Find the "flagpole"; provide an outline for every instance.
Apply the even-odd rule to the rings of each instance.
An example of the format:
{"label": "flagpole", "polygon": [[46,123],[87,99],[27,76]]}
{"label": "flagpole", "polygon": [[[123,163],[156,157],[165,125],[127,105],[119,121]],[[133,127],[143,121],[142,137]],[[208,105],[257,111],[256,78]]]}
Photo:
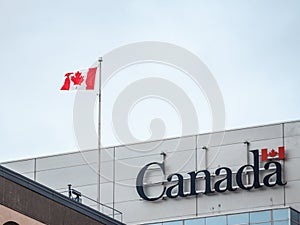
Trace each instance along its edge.
{"label": "flagpole", "polygon": [[98,61],[99,63],[99,85],[98,96],[99,100],[98,113],[98,144],[97,148],[98,152],[98,186],[97,195],[98,209],[100,212],[100,205],[101,201],[100,197],[101,197],[100,185],[100,181],[101,175],[100,176],[101,164],[101,92],[102,78],[101,69],[102,57],[99,57]]}

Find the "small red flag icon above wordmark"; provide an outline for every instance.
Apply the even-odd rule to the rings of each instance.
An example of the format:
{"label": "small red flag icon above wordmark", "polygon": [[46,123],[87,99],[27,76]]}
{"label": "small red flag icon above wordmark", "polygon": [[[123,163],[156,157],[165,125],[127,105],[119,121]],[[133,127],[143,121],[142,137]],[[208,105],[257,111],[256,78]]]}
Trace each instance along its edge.
{"label": "small red flag icon above wordmark", "polygon": [[96,77],[97,67],[93,67],[95,68],[90,68],[87,70],[82,70],[74,72],[70,72],[65,74],[65,80],[63,85],[60,90],[94,90],[95,85],[95,81]]}
{"label": "small red flag icon above wordmark", "polygon": [[285,150],[284,146],[280,146],[279,148],[278,146],[278,151],[277,151],[273,149],[269,150],[268,148],[261,149],[261,160],[263,161],[267,161],[269,159],[274,159],[283,160],[285,157]]}

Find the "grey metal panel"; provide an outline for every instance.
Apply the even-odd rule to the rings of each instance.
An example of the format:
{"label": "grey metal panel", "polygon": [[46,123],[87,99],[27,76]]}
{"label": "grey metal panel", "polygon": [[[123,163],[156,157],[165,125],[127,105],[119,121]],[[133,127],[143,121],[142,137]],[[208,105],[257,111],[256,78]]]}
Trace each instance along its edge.
{"label": "grey metal panel", "polygon": [[[115,164],[116,168],[116,181],[131,179],[135,179],[138,173],[142,167],[149,163],[154,162],[162,162],[164,157],[160,154],[152,154],[150,155],[145,155],[142,157],[136,157],[119,160],[116,160]],[[177,151],[171,153],[167,152],[166,154],[165,163],[166,173],[184,172],[190,171],[195,169],[195,150],[189,150],[181,151],[177,150]],[[157,174],[158,175],[162,172],[158,170]],[[118,155],[118,152],[115,154]]]}
{"label": "grey metal panel", "polygon": [[[112,148],[101,148],[101,159],[102,163],[104,160],[104,162],[109,161],[113,161],[114,159],[114,147],[110,147]],[[98,150],[93,150],[96,152],[98,152]]]}
{"label": "grey metal panel", "polygon": [[285,137],[296,136],[300,136],[300,121],[296,122],[286,123],[284,125],[284,133]]}
{"label": "grey metal panel", "polygon": [[132,180],[121,181],[123,182],[117,182],[115,186],[115,201],[118,202],[130,201],[135,200],[139,200],[140,198],[137,193],[135,187],[135,179],[130,179]]}
{"label": "grey metal panel", "polygon": [[[229,144],[227,145],[210,147],[206,150],[201,149],[197,149],[197,162],[198,170],[205,168],[205,150],[207,154],[207,165],[209,170],[213,171],[217,168],[221,166],[225,166],[230,167],[233,171],[238,169],[242,165],[247,164],[247,145],[243,143],[239,143],[235,144]],[[263,148],[272,148],[276,149],[278,147],[283,145],[283,138],[276,138],[274,139],[262,140],[258,141],[254,141],[250,142],[249,150],[256,150],[256,149],[260,150]],[[249,157],[249,164],[253,163],[253,158],[250,152]]]}
{"label": "grey metal panel", "polygon": [[235,144],[220,146],[210,147],[206,150],[201,149],[197,149],[197,160],[198,170],[205,169],[205,154],[207,154],[207,165],[209,170],[214,170],[219,167],[226,166],[232,168],[233,170],[240,167],[242,165],[246,163],[247,159],[247,149],[245,144],[237,143],[239,144]]}
{"label": "grey metal panel", "polygon": [[[292,181],[300,180],[300,172],[299,170],[300,158],[290,158],[286,160],[284,172],[285,176],[285,178],[289,184],[291,180]],[[287,185],[290,186],[290,184]]]}
{"label": "grey metal panel", "polygon": [[43,171],[39,171],[36,173],[37,181],[54,189],[57,189],[67,187],[68,184],[71,184],[77,186],[85,185],[90,184],[96,184],[97,182],[97,172],[92,169],[89,165],[81,165],[79,166],[69,167],[57,169],[47,170]]}
{"label": "grey metal panel", "polygon": [[151,220],[164,220],[178,218],[185,216],[196,216],[196,204],[195,199],[184,199],[176,200],[178,199],[168,200],[163,200],[159,202],[148,202],[139,200],[135,201],[116,203],[116,208],[121,210],[124,214],[124,221],[126,221],[126,224],[141,224]]}
{"label": "grey metal panel", "polygon": [[[80,165],[90,164],[94,164],[97,162],[98,158],[98,150],[94,149],[96,150],[81,151],[63,154],[52,156],[37,158],[36,165],[37,172],[38,171],[53,169],[62,168]],[[113,149],[115,148],[105,148],[101,149],[101,161],[113,161]]]}
{"label": "grey metal panel", "polygon": [[155,155],[151,155],[142,157],[125,159],[121,160],[116,160],[115,165],[116,177],[116,181],[120,181],[130,179],[135,179],[138,173],[143,166],[153,161],[160,162],[162,161],[162,157],[159,153]]}
{"label": "grey metal panel", "polygon": [[31,159],[27,160],[22,160],[10,162],[2,163],[1,165],[5,167],[15,171],[19,173],[24,174],[22,173],[34,172],[34,163],[35,163],[34,159]]}
{"label": "grey metal panel", "polygon": [[197,135],[197,146],[198,148],[202,148],[204,146],[217,146],[222,144],[225,136],[225,131],[221,131],[223,132],[210,133],[206,134],[201,134]]}
{"label": "grey metal panel", "polygon": [[190,137],[175,138],[171,139],[161,140],[143,143],[136,144],[117,147],[116,148],[116,159],[118,160],[135,157],[143,157],[146,155],[155,154],[159,154],[162,152],[173,152],[179,150],[181,151],[186,150],[195,149],[195,136],[188,136]]}
{"label": "grey metal panel", "polygon": [[[100,183],[102,183],[113,182],[114,176],[114,170],[113,165],[114,167],[114,162],[112,161],[107,161],[105,162],[101,162],[100,175],[101,173]],[[96,172],[97,170],[98,164],[94,164],[93,167],[95,170]]]}
{"label": "grey metal panel", "polygon": [[300,210],[300,203],[298,202],[296,203],[289,203],[288,206],[293,208],[294,209],[298,211]]}
{"label": "grey metal panel", "polygon": [[82,152],[71,153],[54,156],[39,158],[37,160],[37,171],[49,170],[50,169],[65,168],[67,167],[79,165],[83,165],[93,161],[96,162],[97,158],[94,152],[92,151],[87,151],[89,152],[81,153]]}
{"label": "grey metal panel", "polygon": [[226,192],[221,194],[219,193],[208,196],[202,195],[198,197],[198,215],[209,214],[218,214],[232,211],[237,210],[248,210],[252,208],[257,208],[270,207],[278,205],[282,205],[284,202],[284,194],[283,187],[275,187],[271,189],[269,188],[263,188],[249,191],[243,190],[238,190],[234,192]]}
{"label": "grey metal panel", "polygon": [[284,145],[284,141],[282,137],[278,137],[280,138],[265,139],[265,140],[254,141],[250,142],[250,150],[254,150],[257,149],[262,150],[260,149],[265,148],[272,149],[272,148],[277,150],[278,147]]}
{"label": "grey metal panel", "polygon": [[196,166],[195,161],[195,149],[191,149],[193,150],[178,151],[171,153],[166,153],[165,166],[166,174],[174,173],[181,172],[179,173],[185,172],[189,172],[195,170]]}
{"label": "grey metal panel", "polygon": [[[101,201],[100,202],[104,204],[109,204],[113,202],[113,183],[105,183],[101,185],[100,194]],[[96,197],[95,199],[97,199]]]}
{"label": "grey metal panel", "polygon": [[[289,205],[293,203],[293,204],[297,203],[298,205],[300,202],[300,197],[299,193],[300,187],[300,181],[298,180],[294,181],[288,181],[288,183],[286,187],[286,204]],[[300,208],[296,208],[296,210],[299,210]]]}
{"label": "grey metal panel", "polygon": [[254,141],[270,139],[282,137],[282,126],[281,124],[277,124],[275,125],[269,125],[249,128],[232,130],[225,131],[208,134],[198,135],[198,139],[197,144],[198,147],[202,147],[203,145],[208,146],[214,146],[231,144],[240,143],[244,143],[242,142],[247,141],[251,142]]}
{"label": "grey metal panel", "polygon": [[293,136],[289,137],[285,137],[284,141],[285,143],[285,150],[286,157],[291,158],[295,158],[300,157],[300,136]]}
{"label": "grey metal panel", "polygon": [[28,172],[30,173],[23,173],[22,175],[30,179],[34,180],[35,176],[33,172]]}
{"label": "grey metal panel", "polygon": [[[144,201],[138,194],[136,190],[136,179],[130,179],[132,180],[127,180],[119,182],[116,183],[115,188],[115,202],[117,203],[122,202],[126,202],[139,200]],[[152,183],[150,187],[144,189],[148,196],[159,196],[162,192],[164,187],[162,184],[163,179],[162,176],[155,176],[144,180],[146,184]],[[189,180],[186,179],[184,187],[185,188],[184,192],[188,192],[190,191]],[[158,200],[158,202],[162,202],[165,200]],[[194,196],[190,198],[192,199],[196,198]],[[187,178],[187,176],[184,177]],[[171,185],[166,185],[169,186]]]}

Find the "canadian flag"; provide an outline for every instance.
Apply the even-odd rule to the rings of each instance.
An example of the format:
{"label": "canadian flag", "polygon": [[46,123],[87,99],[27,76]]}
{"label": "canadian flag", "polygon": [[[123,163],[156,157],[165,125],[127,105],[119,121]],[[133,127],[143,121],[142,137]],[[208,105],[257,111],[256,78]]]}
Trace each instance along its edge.
{"label": "canadian flag", "polygon": [[276,159],[281,160],[285,158],[285,150],[284,146],[280,146],[282,147],[278,147],[278,151],[277,151],[273,149],[269,151],[267,148],[261,149],[261,160],[264,161],[268,161],[266,160],[271,159],[278,158]]}
{"label": "canadian flag", "polygon": [[60,90],[94,90],[97,67],[93,67],[95,68],[90,68],[87,70],[82,70],[75,72],[66,73],[65,76],[65,80],[63,85]]}

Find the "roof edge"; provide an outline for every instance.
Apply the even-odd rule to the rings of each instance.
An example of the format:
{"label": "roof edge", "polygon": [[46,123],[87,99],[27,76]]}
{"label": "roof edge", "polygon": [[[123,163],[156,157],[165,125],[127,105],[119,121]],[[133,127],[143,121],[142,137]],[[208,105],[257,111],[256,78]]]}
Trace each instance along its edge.
{"label": "roof edge", "polygon": [[125,224],[108,216],[102,213],[83,204],[76,202],[72,200],[66,196],[51,189],[43,185],[24,176],[11,170],[0,165],[0,176],[28,189],[38,194],[62,205],[78,212],[106,225],[123,225]]}

